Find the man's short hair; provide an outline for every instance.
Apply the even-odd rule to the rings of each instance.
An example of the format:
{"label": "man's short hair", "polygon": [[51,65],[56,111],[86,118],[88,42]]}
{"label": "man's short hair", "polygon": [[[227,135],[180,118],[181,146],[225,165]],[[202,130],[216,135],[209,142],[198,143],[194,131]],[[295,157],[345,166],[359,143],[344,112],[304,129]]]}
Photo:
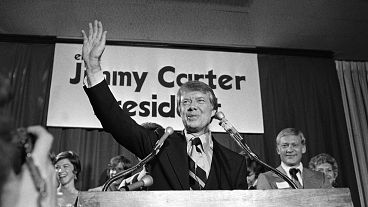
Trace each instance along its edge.
{"label": "man's short hair", "polygon": [[293,136],[299,136],[301,138],[301,142],[304,146],[306,141],[306,140],[304,136],[304,135],[301,130],[294,128],[286,128],[279,132],[279,134],[277,136],[276,141],[276,145],[278,145],[280,141],[281,138],[283,137],[292,135]]}
{"label": "man's short hair", "polygon": [[213,108],[213,109],[217,111],[218,105],[217,99],[211,87],[208,85],[200,81],[189,81],[185,83],[179,88],[179,89],[177,93],[177,113],[180,117],[180,112],[181,98],[183,93],[188,92],[199,91],[205,94],[208,94],[209,96],[210,103],[212,104]]}

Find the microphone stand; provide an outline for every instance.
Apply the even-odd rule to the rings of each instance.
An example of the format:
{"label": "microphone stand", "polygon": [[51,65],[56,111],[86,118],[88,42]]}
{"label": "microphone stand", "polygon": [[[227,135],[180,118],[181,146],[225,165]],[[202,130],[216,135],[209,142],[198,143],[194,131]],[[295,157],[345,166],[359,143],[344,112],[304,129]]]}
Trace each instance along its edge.
{"label": "microphone stand", "polygon": [[255,153],[253,153],[246,143],[241,142],[243,139],[239,133],[231,123],[226,119],[224,114],[220,111],[216,113],[215,118],[216,118],[220,121],[219,125],[223,127],[228,134],[232,137],[243,150],[247,152],[251,159],[256,161],[262,165],[263,166],[272,171],[287,182],[293,189],[298,189],[297,185],[288,177],[275,168],[274,168],[266,163],[259,159]]}
{"label": "microphone stand", "polygon": [[162,146],[164,141],[169,135],[173,133],[173,129],[171,127],[167,127],[165,130],[165,134],[157,141],[153,150],[153,151],[138,163],[134,166],[126,170],[122,171],[118,173],[114,176],[108,179],[105,183],[103,187],[102,191],[107,191],[108,187],[114,182],[124,177],[130,173],[142,167],[156,156],[159,152]]}
{"label": "microphone stand", "polygon": [[106,182],[103,187],[102,191],[107,191],[108,187],[114,182],[124,177],[129,174],[145,165],[145,164],[153,158],[156,156],[155,151],[152,152],[137,164],[134,166],[126,170],[122,171],[118,173],[114,176],[106,181]]}

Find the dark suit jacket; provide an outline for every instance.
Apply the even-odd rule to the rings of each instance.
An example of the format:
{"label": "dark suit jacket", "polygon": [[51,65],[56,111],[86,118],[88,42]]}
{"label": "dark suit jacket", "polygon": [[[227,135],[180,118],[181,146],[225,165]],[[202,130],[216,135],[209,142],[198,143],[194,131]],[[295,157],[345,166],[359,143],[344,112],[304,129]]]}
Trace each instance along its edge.
{"label": "dark suit jacket", "polygon": [[[332,187],[329,182],[327,178],[323,173],[311,170],[307,168],[303,168],[302,178],[303,180],[303,188],[306,189],[330,188]],[[272,171],[269,171],[265,173],[261,173],[258,178],[257,187],[257,189],[278,189],[277,184],[275,183],[280,183],[285,182],[283,183],[287,182],[285,181]],[[284,169],[280,166],[276,168],[281,172],[286,175],[286,173]]]}
{"label": "dark suit jacket", "polygon": [[[155,134],[152,130],[148,130],[137,124],[125,111],[120,108],[108,87],[106,82],[104,81],[93,87],[89,88],[84,87],[96,115],[100,121],[105,131],[110,132],[116,141],[142,159],[151,152],[156,142],[160,137]],[[185,137],[182,133],[174,133],[168,137],[156,158],[151,161],[151,174],[154,180],[153,184],[149,190],[189,190],[188,157],[186,150],[187,145]],[[204,189],[207,190],[216,190],[247,189],[246,174],[246,161],[242,156],[228,149],[221,145],[213,139],[213,155],[210,173]]]}

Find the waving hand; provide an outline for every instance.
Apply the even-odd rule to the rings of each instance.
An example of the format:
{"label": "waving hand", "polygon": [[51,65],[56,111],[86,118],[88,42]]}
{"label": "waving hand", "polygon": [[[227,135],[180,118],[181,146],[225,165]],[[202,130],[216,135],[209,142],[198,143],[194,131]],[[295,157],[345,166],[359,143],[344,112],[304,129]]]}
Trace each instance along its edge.
{"label": "waving hand", "polygon": [[100,63],[100,59],[105,48],[106,40],[106,35],[107,31],[103,31],[103,27],[101,22],[96,20],[95,20],[93,24],[89,22],[89,35],[87,36],[84,30],[82,30],[83,38],[83,42],[82,55],[87,69],[87,73],[95,73],[101,70]]}

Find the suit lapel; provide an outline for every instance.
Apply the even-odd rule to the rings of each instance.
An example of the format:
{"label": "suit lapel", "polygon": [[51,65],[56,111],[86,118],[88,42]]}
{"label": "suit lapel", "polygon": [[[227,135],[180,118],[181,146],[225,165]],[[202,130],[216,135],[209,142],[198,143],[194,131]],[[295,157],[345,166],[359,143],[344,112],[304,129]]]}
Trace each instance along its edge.
{"label": "suit lapel", "polygon": [[[282,178],[275,173],[274,173],[271,175],[275,178],[274,179],[276,182],[280,182],[284,181]],[[285,171],[281,166],[281,165],[276,168],[278,170],[283,174],[287,176],[287,175]]]}
{"label": "suit lapel", "polygon": [[217,177],[221,178],[221,172],[220,170],[216,171],[216,163],[218,163],[218,155],[217,153],[219,152],[217,143],[212,136],[213,144],[213,152],[211,164],[210,172],[206,183],[204,189],[209,189],[214,186],[217,186],[219,178],[218,180]]}
{"label": "suit lapel", "polygon": [[[278,170],[284,174],[285,175],[287,175],[286,171],[281,167],[281,166],[280,164],[277,168],[277,170]],[[276,176],[277,176],[277,175],[276,174]]]}
{"label": "suit lapel", "polygon": [[170,164],[183,190],[188,190],[189,188],[189,182],[188,161],[188,156],[186,150],[186,141],[184,136],[180,134],[177,134],[178,136],[171,137],[174,139],[168,139],[168,146],[165,151]]}
{"label": "suit lapel", "polygon": [[[279,187],[277,183],[288,183],[285,180],[275,173],[274,172],[272,173],[273,179],[272,177],[273,182],[269,183],[271,184],[273,188],[278,189],[279,189]],[[285,171],[281,166],[280,164],[276,169],[279,171],[283,174],[287,176],[286,172]],[[288,186],[290,185],[288,184],[287,184]],[[282,188],[284,188],[283,186]]]}

